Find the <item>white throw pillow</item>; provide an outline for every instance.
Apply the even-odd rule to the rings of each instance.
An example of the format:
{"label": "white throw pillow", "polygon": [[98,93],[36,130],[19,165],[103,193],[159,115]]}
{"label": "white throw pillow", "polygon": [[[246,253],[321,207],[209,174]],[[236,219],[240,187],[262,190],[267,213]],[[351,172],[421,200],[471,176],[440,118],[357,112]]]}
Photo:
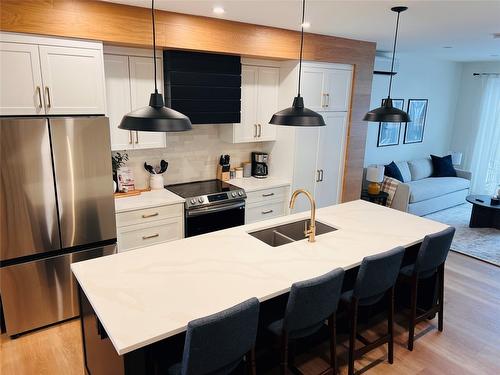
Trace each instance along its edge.
{"label": "white throw pillow", "polygon": [[432,162],[430,158],[417,159],[419,160],[408,161],[408,165],[411,173],[411,177],[412,181],[420,180],[426,178],[431,177],[433,173],[433,167]]}
{"label": "white throw pillow", "polygon": [[412,179],[409,167],[407,162],[405,161],[401,161],[399,162],[395,162],[396,165],[400,171],[403,178],[403,182],[406,182],[404,183],[411,181]]}

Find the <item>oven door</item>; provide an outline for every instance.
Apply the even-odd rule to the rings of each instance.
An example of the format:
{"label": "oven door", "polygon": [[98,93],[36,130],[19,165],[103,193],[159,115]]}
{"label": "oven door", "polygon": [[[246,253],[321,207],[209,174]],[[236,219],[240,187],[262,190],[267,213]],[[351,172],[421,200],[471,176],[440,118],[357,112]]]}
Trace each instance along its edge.
{"label": "oven door", "polygon": [[197,235],[242,225],[244,224],[245,216],[245,200],[230,203],[192,209],[186,211],[185,220],[185,237],[189,237]]}

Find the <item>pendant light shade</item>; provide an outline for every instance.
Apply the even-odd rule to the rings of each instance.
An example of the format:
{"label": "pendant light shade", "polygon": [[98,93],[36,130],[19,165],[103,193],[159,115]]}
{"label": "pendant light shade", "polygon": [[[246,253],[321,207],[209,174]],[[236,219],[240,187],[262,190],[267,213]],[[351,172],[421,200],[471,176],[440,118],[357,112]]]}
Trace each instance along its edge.
{"label": "pendant light shade", "polygon": [[318,113],[304,107],[303,98],[299,96],[294,98],[292,107],[287,108],[276,113],[272,117],[270,123],[276,125],[299,126],[326,126],[323,117]]}
{"label": "pendant light shade", "polygon": [[301,38],[298,85],[298,95],[294,98],[292,106],[276,113],[272,117],[269,124],[278,125],[304,127],[309,127],[324,126],[326,125],[322,116],[318,113],[304,107],[304,101],[300,94],[301,80],[301,73],[303,49],[304,35],[305,2],[305,0],[303,0],[302,7]]}
{"label": "pendant light shade", "polygon": [[151,9],[152,13],[153,49],[154,80],[155,90],[150,97],[149,106],[132,111],[124,116],[119,126],[120,129],[136,131],[163,132],[174,132],[187,131],[192,129],[191,121],[188,117],[179,112],[164,106],[163,96],[158,91],[157,84],[156,50],[155,33],[154,0],[152,0],[152,5]]}
{"label": "pendant light shade", "polygon": [[393,47],[391,69],[388,96],[383,102],[382,106],[375,109],[371,110],[364,116],[363,120],[371,122],[410,122],[411,120],[408,114],[404,111],[394,107],[390,96],[391,92],[392,84],[394,63],[397,40],[400,13],[408,9],[407,7],[401,6],[391,8],[391,11],[398,13]]}

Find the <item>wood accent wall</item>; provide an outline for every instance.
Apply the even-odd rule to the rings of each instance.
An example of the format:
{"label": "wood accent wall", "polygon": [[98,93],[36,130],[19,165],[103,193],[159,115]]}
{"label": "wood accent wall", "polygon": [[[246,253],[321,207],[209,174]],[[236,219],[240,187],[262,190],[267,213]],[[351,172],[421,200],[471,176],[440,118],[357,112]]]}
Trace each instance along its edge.
{"label": "wood accent wall", "polygon": [[[142,8],[98,1],[76,0],[0,0],[0,30],[5,31],[97,40],[110,44],[143,47],[150,47],[152,41],[150,10]],[[275,59],[297,59],[299,52],[300,33],[296,31],[163,11],[156,11],[157,43],[159,47],[232,54],[248,57]],[[304,59],[309,60],[350,64],[354,65],[354,80],[352,93],[351,112],[343,186],[343,201],[358,199],[360,194],[366,135],[368,123],[362,121],[363,115],[368,111],[370,102],[373,66],[375,54],[375,43],[309,33],[305,35],[304,52]]]}

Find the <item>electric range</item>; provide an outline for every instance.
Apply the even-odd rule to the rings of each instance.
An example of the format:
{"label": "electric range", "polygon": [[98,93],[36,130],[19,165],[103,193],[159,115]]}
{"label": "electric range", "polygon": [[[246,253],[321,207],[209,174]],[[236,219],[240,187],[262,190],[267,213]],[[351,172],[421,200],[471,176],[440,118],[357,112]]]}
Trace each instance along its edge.
{"label": "electric range", "polygon": [[245,203],[246,195],[244,190],[238,187],[219,180],[208,180],[170,185],[165,186],[165,188],[185,199],[185,237],[211,232],[244,224],[245,216]]}

